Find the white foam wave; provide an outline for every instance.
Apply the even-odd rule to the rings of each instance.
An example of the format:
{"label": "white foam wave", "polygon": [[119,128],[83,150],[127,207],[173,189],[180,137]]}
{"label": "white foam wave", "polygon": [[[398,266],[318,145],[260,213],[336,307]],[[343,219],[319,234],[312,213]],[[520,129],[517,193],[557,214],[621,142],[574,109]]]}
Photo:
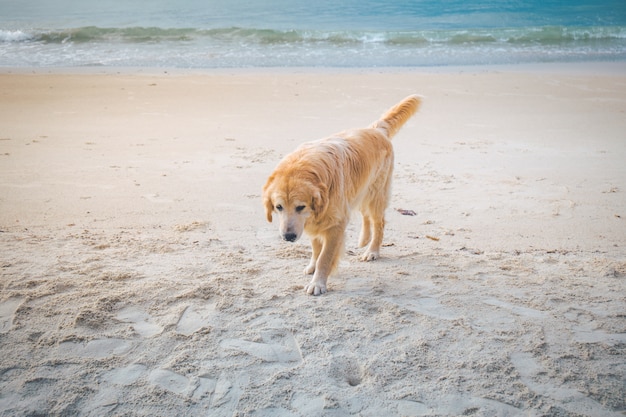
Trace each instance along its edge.
{"label": "white foam wave", "polygon": [[21,42],[30,40],[34,39],[33,35],[32,35],[21,30],[0,30],[0,42]]}

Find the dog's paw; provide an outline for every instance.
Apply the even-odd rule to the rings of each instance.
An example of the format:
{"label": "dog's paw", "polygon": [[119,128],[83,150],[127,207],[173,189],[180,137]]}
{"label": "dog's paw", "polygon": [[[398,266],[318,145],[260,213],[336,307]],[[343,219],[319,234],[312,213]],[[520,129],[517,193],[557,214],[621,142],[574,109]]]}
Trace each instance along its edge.
{"label": "dog's paw", "polygon": [[360,258],[360,260],[363,261],[367,262],[375,260],[379,258],[379,252],[377,251],[371,251],[367,250]]}
{"label": "dog's paw", "polygon": [[304,272],[305,275],[312,275],[315,271],[316,267],[315,263],[311,263],[305,267]]}
{"label": "dog's paw", "polygon": [[326,285],[322,283],[315,281],[313,281],[304,287],[307,294],[317,296],[326,293],[327,291]]}

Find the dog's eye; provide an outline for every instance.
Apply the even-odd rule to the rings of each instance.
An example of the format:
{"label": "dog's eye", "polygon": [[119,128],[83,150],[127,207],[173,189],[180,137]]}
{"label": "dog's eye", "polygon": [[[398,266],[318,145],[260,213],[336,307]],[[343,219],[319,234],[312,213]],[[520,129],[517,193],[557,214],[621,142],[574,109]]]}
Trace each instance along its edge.
{"label": "dog's eye", "polygon": [[296,207],[296,212],[300,213],[301,212],[307,207],[303,205],[301,205]]}
{"label": "dog's eye", "polygon": [[279,212],[283,210],[283,206],[279,204],[280,205],[278,205],[275,207],[278,212],[279,210]]}

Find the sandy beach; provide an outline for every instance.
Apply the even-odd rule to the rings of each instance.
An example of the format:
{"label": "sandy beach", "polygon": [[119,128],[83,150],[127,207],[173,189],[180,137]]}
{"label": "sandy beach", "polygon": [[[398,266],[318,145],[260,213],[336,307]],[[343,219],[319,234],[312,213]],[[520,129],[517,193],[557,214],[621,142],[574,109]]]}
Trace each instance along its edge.
{"label": "sandy beach", "polygon": [[[626,416],[626,64],[563,65],[411,70],[269,70],[194,72],[0,71],[0,416],[7,416],[483,416]],[[354,127],[364,127],[406,95],[423,94],[423,107],[394,139],[396,162],[382,258],[369,264],[358,261],[358,213],[348,231],[346,254],[325,296],[311,297],[302,290],[309,279],[301,273],[311,253],[307,238],[294,244],[280,241],[276,225],[265,222],[260,190],[277,161],[301,143]]]}

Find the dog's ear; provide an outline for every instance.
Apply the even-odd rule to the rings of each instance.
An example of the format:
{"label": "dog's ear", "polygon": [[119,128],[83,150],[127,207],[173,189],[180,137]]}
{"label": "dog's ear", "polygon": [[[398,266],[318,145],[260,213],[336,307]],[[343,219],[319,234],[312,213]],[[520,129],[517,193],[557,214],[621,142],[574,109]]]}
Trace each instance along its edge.
{"label": "dog's ear", "polygon": [[271,203],[271,201],[267,201],[265,205],[266,217],[267,221],[270,223],[274,222],[273,221],[273,214],[272,216],[273,211],[273,207]]}
{"label": "dog's ear", "polygon": [[274,207],[270,198],[266,195],[265,197],[264,195],[264,203],[267,221],[271,223],[273,220],[273,213]]}
{"label": "dog's ear", "polygon": [[314,213],[317,217],[321,217],[326,210],[327,206],[328,196],[328,189],[326,185],[320,182],[317,186],[317,190],[312,194],[312,198],[311,207]]}
{"label": "dog's ear", "polygon": [[267,221],[271,223],[273,220],[273,216],[272,216],[274,209],[269,190],[271,183],[273,182],[274,176],[272,175],[267,181],[263,188],[263,202],[265,209]]}

